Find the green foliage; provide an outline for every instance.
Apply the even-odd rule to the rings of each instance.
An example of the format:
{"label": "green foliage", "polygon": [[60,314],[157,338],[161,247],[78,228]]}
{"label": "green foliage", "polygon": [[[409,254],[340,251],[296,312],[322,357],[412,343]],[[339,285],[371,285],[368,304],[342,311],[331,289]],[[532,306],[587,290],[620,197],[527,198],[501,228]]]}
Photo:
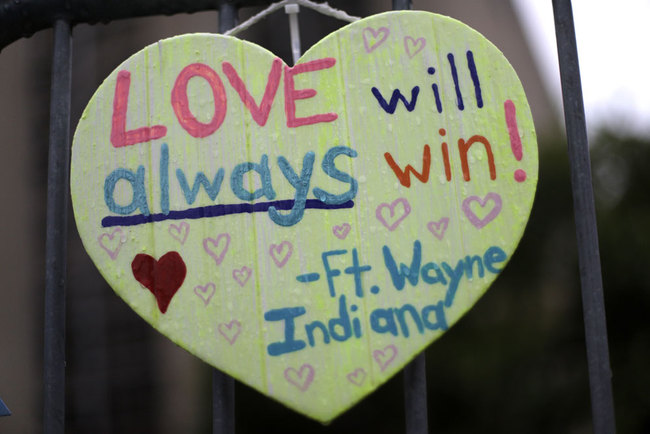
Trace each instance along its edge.
{"label": "green foliage", "polygon": [[618,136],[611,133],[603,133],[595,143],[593,152],[595,187],[599,206],[599,236],[608,323],[613,380],[619,432],[650,433],[650,343],[650,323],[647,316],[650,309],[650,283],[645,273],[650,263],[650,155],[650,140]]}

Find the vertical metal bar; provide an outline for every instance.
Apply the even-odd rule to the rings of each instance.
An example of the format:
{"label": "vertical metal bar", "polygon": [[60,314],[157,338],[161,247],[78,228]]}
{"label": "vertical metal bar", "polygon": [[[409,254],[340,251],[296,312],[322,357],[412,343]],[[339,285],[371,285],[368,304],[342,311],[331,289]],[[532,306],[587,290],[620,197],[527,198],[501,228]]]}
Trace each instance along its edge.
{"label": "vertical metal bar", "polygon": [[[212,369],[212,378],[213,412],[213,434],[235,434],[235,386],[233,378],[216,369]],[[234,0],[219,0],[218,7],[218,30],[221,34],[234,27],[238,24],[238,10]]]}
{"label": "vertical metal bar", "polygon": [[411,9],[412,5],[412,1],[410,0],[392,0],[392,4],[393,10],[406,10]]}
{"label": "vertical metal bar", "polygon": [[[426,364],[425,353],[422,352],[408,365],[404,369],[403,377],[404,383],[405,426],[406,430],[406,434],[428,434],[427,392],[426,373]],[[393,10],[406,10],[411,9],[411,0],[392,0]]]}
{"label": "vertical metal bar", "polygon": [[615,433],[615,423],[604,300],[591,172],[576,40],[571,3],[570,0],[553,0],[553,4],[565,117],[570,165],[579,260],[588,365],[590,384],[593,426],[595,434]]}
{"label": "vertical metal bar", "polygon": [[233,0],[219,0],[218,7],[219,19],[219,33],[223,33],[230,29],[234,27],[239,23],[237,6]]}
{"label": "vertical metal bar", "polygon": [[44,434],[63,434],[65,422],[65,285],[67,254],[67,220],[69,165],[71,78],[71,26],[66,19],[58,18],[54,24],[54,41],[51,86],[49,148],[47,199],[46,253],[45,317],[44,334]]}
{"label": "vertical metal bar", "polygon": [[406,434],[428,434],[427,394],[426,373],[426,363],[424,351],[408,365],[404,368],[404,385]]}
{"label": "vertical metal bar", "polygon": [[213,434],[234,434],[235,428],[234,379],[218,370],[213,368],[212,382],[213,394]]}

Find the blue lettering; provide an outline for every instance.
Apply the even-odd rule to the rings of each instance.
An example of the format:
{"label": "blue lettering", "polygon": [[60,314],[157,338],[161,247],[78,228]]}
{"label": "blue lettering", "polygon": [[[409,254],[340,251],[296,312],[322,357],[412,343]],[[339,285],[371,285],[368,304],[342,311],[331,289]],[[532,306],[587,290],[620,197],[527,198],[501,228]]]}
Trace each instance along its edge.
{"label": "blue lettering", "polygon": [[330,337],[328,333],[327,328],[323,322],[319,321],[315,321],[305,325],[305,329],[308,339],[309,345],[314,348],[315,344],[314,331],[317,328],[321,330],[323,337],[323,343],[328,344],[330,341]]}
{"label": "blue lettering", "polygon": [[161,147],[160,170],[160,178],[161,200],[161,207],[162,213],[166,215],[169,214],[169,151],[167,143],[163,143]]}
{"label": "blue lettering", "polygon": [[306,347],[306,343],[302,340],[295,340],[295,327],[294,318],[302,315],[306,313],[306,309],[303,307],[292,307],[290,308],[284,308],[267,311],[264,315],[264,319],[267,321],[284,321],[284,341],[271,343],[267,348],[268,354],[272,356],[278,356],[287,353],[298,351]]}
{"label": "blue lettering", "polygon": [[492,273],[497,274],[503,269],[501,268],[495,268],[493,264],[503,262],[507,260],[507,254],[500,248],[496,246],[492,246],[484,253],[483,261],[487,270]]}
{"label": "blue lettering", "polygon": [[[440,301],[434,305],[430,305],[423,308],[421,313],[423,322],[426,327],[431,330],[437,330],[439,329],[444,331],[448,329],[448,325],[446,320],[443,303],[444,302]],[[432,312],[434,312],[436,317],[436,322],[434,323],[430,322],[429,315]]]}
{"label": "blue lettering", "polygon": [[274,206],[269,207],[268,214],[272,221],[281,226],[290,226],[294,225],[300,221],[304,214],[306,199],[309,189],[315,156],[314,152],[309,151],[305,154],[301,176],[298,176],[288,162],[283,156],[278,157],[278,164],[282,172],[289,182],[296,190],[293,207],[289,214],[285,215],[280,214]]}
{"label": "blue lettering", "polygon": [[375,309],[370,316],[370,324],[373,331],[383,334],[388,333],[398,336],[398,332],[396,324],[394,320],[393,313],[391,309]]}
{"label": "blue lettering", "polygon": [[345,269],[344,272],[347,274],[353,274],[355,283],[355,293],[357,297],[363,297],[363,290],[361,280],[361,273],[369,271],[372,267],[370,265],[360,266],[358,258],[357,249],[353,248],[352,252],[353,260],[353,265]]}
{"label": "blue lettering", "polygon": [[387,102],[381,93],[376,87],[372,87],[372,92],[382,109],[389,114],[394,114],[398,101],[402,101],[408,112],[412,112],[415,108],[419,91],[419,86],[412,87],[411,96],[411,102],[407,101],[406,99],[399,89],[394,90],[391,97],[390,102]]}
{"label": "blue lettering", "polygon": [[[434,262],[430,262],[422,266],[421,273],[422,279],[425,283],[429,284],[433,284],[440,283],[446,286],[447,281],[441,268]],[[435,271],[436,275],[435,278],[428,273],[432,270]]]}
{"label": "blue lettering", "polygon": [[420,334],[424,332],[423,324],[420,318],[416,309],[413,305],[409,304],[405,304],[400,308],[394,308],[393,310],[400,324],[403,336],[408,338],[410,334],[408,326],[406,322],[405,312],[409,312],[412,318],[415,323]]}
{"label": "blue lettering", "polygon": [[417,239],[414,243],[413,259],[410,268],[401,262],[399,270],[390,250],[387,246],[383,247],[384,262],[391,276],[394,285],[397,290],[402,290],[405,285],[405,279],[408,279],[412,286],[417,286],[419,277],[421,258],[421,244]]}
{"label": "blue lettering", "polygon": [[[150,214],[147,202],[144,183],[145,170],[144,166],[140,165],[135,173],[129,170],[123,168],[119,168],[110,173],[105,180],[104,191],[104,196],[105,202],[110,211],[122,215],[127,215],[133,213],[136,209],[140,209],[141,213],[146,216]],[[132,200],[130,204],[123,206],[117,204],[114,199],[114,192],[117,182],[123,179],[131,184],[133,192]]]}
{"label": "blue lettering", "polygon": [[177,169],[176,174],[187,203],[191,205],[195,202],[197,196],[200,190],[201,186],[203,186],[210,199],[214,202],[219,193],[225,173],[224,168],[220,168],[217,172],[212,183],[210,183],[204,172],[198,172],[195,178],[192,188],[190,188],[184,173],[181,169]]}
{"label": "blue lettering", "polygon": [[[349,315],[347,311],[346,304],[346,299],[345,295],[341,295],[339,299],[339,317],[330,319],[328,323],[329,327],[329,331],[332,338],[338,341],[345,341],[352,336],[352,329]],[[338,325],[341,329],[341,332],[339,333],[336,328]]]}
{"label": "blue lettering", "polygon": [[[260,164],[249,162],[238,164],[233,170],[231,174],[231,188],[233,192],[239,199],[247,201],[253,201],[265,195],[269,200],[273,200],[276,195],[272,187],[270,171],[268,165],[268,155],[262,155]],[[260,176],[262,187],[254,192],[247,191],[243,186],[243,176],[247,173],[252,170],[256,171]]]}
{"label": "blue lettering", "polygon": [[480,278],[484,277],[484,269],[482,261],[480,256],[476,255],[470,257],[468,254],[465,259],[465,272],[468,279],[473,279],[473,267],[474,263],[477,263],[478,271],[478,277]]}
{"label": "blue lettering", "polygon": [[340,204],[352,199],[356,196],[358,188],[357,181],[348,174],[340,171],[335,166],[334,161],[337,156],[342,154],[351,157],[355,157],[358,155],[356,151],[348,147],[342,146],[338,146],[330,149],[325,155],[322,164],[322,168],[325,173],[332,178],[342,182],[350,184],[350,189],[345,193],[340,195],[336,195],[325,191],[319,188],[314,188],[313,193],[316,198],[327,204],[333,205]]}
{"label": "blue lettering", "polygon": [[331,297],[335,297],[336,295],[334,286],[333,277],[339,276],[341,273],[339,269],[331,269],[328,259],[329,256],[337,255],[341,255],[347,253],[347,250],[335,250],[333,251],[322,252],[322,259],[327,279],[330,295]]}
{"label": "blue lettering", "polygon": [[452,304],[461,278],[462,278],[464,271],[464,264],[463,260],[459,260],[457,265],[455,269],[445,262],[442,263],[443,268],[449,277],[450,281],[445,298],[445,306],[450,307]]}

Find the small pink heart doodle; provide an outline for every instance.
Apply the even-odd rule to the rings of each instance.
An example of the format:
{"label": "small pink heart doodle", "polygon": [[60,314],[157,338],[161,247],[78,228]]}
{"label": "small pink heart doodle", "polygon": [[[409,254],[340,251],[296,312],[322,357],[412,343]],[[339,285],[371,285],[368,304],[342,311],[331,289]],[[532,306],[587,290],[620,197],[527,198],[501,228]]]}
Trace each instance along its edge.
{"label": "small pink heart doodle", "polygon": [[102,234],[97,238],[100,247],[106,251],[111,259],[115,260],[118,255],[120,250],[126,239],[122,229],[118,227],[111,232]]}
{"label": "small pink heart doodle", "polygon": [[284,370],[284,375],[285,379],[290,383],[296,387],[303,392],[307,390],[313,381],[315,375],[315,371],[312,365],[308,364],[304,364],[297,370],[290,367]]}
{"label": "small pink heart doodle", "polygon": [[[471,196],[465,199],[462,204],[462,210],[471,223],[479,230],[495,219],[499,214],[502,208],[502,200],[500,195],[494,192],[490,192],[482,199],[477,196]],[[476,201],[483,210],[489,201],[493,202],[493,207],[482,219],[477,216],[471,208],[471,204]]]}
{"label": "small pink heart doodle", "polygon": [[271,257],[275,263],[277,267],[282,268],[287,262],[292,255],[293,249],[293,245],[288,241],[284,241],[278,245],[274,244],[270,245],[269,253]]}
{"label": "small pink heart doodle", "polygon": [[233,278],[239,285],[243,287],[247,282],[251,276],[252,270],[246,266],[243,266],[242,268],[238,270],[238,269],[233,270],[232,274]]}
{"label": "small pink heart doodle", "polygon": [[216,239],[210,238],[205,238],[203,241],[203,246],[205,250],[215,261],[217,265],[221,264],[227,251],[228,250],[231,238],[229,233],[223,233],[218,235]]}
{"label": "small pink heart doodle", "polygon": [[443,238],[446,231],[448,227],[449,219],[448,217],[444,217],[437,221],[431,221],[427,223],[427,228],[434,236],[440,240]]}
{"label": "small pink heart doodle", "polygon": [[342,225],[338,226],[334,226],[332,229],[334,235],[338,238],[342,240],[346,238],[351,229],[351,225],[348,223],[343,223]]}
{"label": "small pink heart doodle", "polygon": [[241,332],[241,323],[237,320],[234,319],[228,323],[220,323],[218,326],[218,332],[228,341],[230,345],[233,345]]}
{"label": "small pink heart doodle", "polygon": [[204,303],[206,307],[215,293],[216,289],[215,284],[209,281],[205,286],[200,285],[194,286],[194,292]]}
{"label": "small pink heart doodle", "polygon": [[172,224],[168,227],[168,231],[171,236],[182,244],[184,244],[188,236],[190,227],[188,223],[183,221],[178,225]]}
{"label": "small pink heart doodle", "polygon": [[[409,202],[404,198],[398,198],[390,204],[386,203],[383,203],[378,206],[376,210],[376,217],[390,232],[394,231],[405,218],[410,214],[411,210]],[[389,215],[384,218],[384,211],[389,210]]]}
{"label": "small pink heart doodle", "polygon": [[380,27],[376,30],[370,27],[368,27],[363,30],[363,36],[364,46],[367,53],[370,53],[384,43],[391,31],[386,27]]}
{"label": "small pink heart doodle", "polygon": [[364,382],[366,378],[366,374],[365,370],[361,368],[357,368],[346,376],[348,380],[348,381],[357,386],[361,386]]}
{"label": "small pink heart doodle", "polygon": [[417,54],[426,46],[426,39],[421,37],[416,39],[410,36],[406,36],[404,39],[404,44],[405,50],[409,58],[413,58]]}
{"label": "small pink heart doodle", "polygon": [[382,350],[373,350],[373,357],[378,364],[382,372],[387,368],[389,364],[391,364],[396,357],[398,352],[397,348],[393,345],[388,345]]}

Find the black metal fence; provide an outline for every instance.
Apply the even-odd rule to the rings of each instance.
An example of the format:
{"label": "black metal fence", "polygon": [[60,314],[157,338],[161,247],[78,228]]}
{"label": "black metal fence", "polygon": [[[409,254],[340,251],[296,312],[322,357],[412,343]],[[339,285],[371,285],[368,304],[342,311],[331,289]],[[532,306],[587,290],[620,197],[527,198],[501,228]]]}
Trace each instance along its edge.
{"label": "black metal fence", "polygon": [[[218,9],[219,15],[219,31],[223,32],[237,25],[239,7],[268,4],[262,0],[152,0],[145,2],[122,0],[16,0],[1,2],[0,7],[0,49],[21,38],[50,27],[54,29],[54,46],[52,64],[47,205],[44,377],[44,433],[61,434],[65,431],[65,308],[69,166],[72,38],[71,31],[76,24],[106,22],[117,19]],[[552,0],[554,11],[574,205],[591,396],[594,433],[615,433],[615,423],[604,303],[590,163],[574,26],[570,0]],[[424,352],[404,369],[404,387],[407,434],[428,433]],[[213,433],[234,433],[234,380],[215,369],[213,375]],[[410,9],[410,0],[393,0],[393,9]]]}

